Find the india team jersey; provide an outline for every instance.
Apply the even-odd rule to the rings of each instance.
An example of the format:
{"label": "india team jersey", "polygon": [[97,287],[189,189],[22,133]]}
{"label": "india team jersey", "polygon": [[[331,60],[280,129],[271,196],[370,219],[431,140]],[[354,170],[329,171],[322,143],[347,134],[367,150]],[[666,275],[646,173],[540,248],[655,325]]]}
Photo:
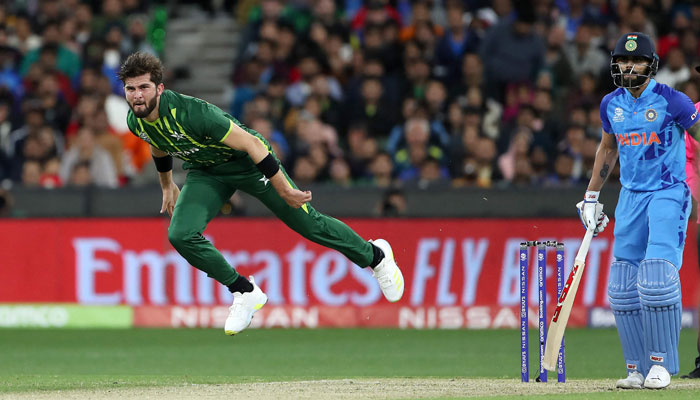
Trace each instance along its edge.
{"label": "india team jersey", "polygon": [[609,134],[614,134],[618,145],[622,187],[636,191],[650,191],[662,189],[686,180],[685,167],[686,157],[685,150],[684,131],[698,121],[698,113],[692,102],[686,95],[652,79],[639,98],[635,98],[625,89],[620,88],[608,94],[601,103],[600,110],[603,130]]}
{"label": "india team jersey", "polygon": [[235,150],[221,143],[231,132],[236,124],[259,139],[269,150],[270,146],[265,139],[256,132],[247,128],[234,118],[217,107],[200,99],[180,94],[170,90],[166,90],[160,95],[159,118],[154,122],[149,122],[144,119],[137,118],[130,109],[127,118],[128,126],[132,133],[157,148],[185,161],[183,168],[188,169],[214,166],[228,162],[235,162],[241,164],[242,169],[253,167],[253,163],[245,152]]}

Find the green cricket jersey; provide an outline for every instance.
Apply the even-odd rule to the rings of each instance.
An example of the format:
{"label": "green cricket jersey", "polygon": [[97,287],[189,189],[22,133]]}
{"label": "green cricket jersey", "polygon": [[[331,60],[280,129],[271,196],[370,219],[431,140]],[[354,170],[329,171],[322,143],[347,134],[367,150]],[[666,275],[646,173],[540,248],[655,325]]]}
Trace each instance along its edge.
{"label": "green cricket jersey", "polygon": [[233,117],[215,106],[200,99],[178,93],[171,90],[166,90],[160,95],[159,118],[154,122],[149,122],[144,119],[137,118],[130,109],[127,116],[127,123],[132,133],[157,148],[185,161],[184,169],[209,167],[229,162],[240,163],[240,167],[251,167],[255,165],[245,152],[232,149],[221,142],[231,133],[235,124],[256,137],[271,151],[269,143],[259,134],[253,130],[246,127]]}

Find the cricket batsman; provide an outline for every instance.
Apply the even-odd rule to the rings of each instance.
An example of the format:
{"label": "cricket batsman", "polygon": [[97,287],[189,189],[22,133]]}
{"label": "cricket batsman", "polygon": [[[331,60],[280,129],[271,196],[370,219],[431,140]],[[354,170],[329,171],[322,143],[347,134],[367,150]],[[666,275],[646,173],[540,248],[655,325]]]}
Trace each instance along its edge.
{"label": "cricket batsman", "polygon": [[[202,100],[165,89],[162,82],[163,66],[158,58],[147,53],[137,52],[129,56],[120,68],[118,75],[124,86],[125,96],[130,108],[127,118],[129,128],[133,134],[150,144],[152,155],[159,175],[163,196],[161,212],[167,212],[171,217],[168,233],[169,242],[188,262],[228,288],[234,299],[225,323],[225,334],[235,335],[249,326],[254,313],[266,304],[267,298],[251,276],[249,280],[237,273],[226,261],[223,256],[202,234],[209,222],[236,190],[241,190],[257,198],[289,227],[311,241],[339,251],[358,266],[371,268],[385,297],[392,303],[400,300],[404,290],[403,276],[395,261],[391,247],[385,239],[366,241],[344,223],[316,211],[309,203],[312,198],[311,191],[300,191],[286,173],[266,139],[217,107]],[[182,159],[188,173],[181,192],[172,179],[173,156]]]}
{"label": "cricket batsman", "polygon": [[627,389],[662,389],[670,384],[671,376],[679,373],[678,346],[681,323],[681,289],[679,276],[691,202],[685,171],[685,130],[697,139],[700,135],[698,112],[688,96],[653,80],[659,61],[652,39],[641,33],[633,32],[620,36],[611,55],[611,74],[617,89],[605,96],[600,105],[603,134],[596,156],[593,171],[580,212],[584,225],[597,224],[602,217],[602,210],[596,206],[601,188],[619,157],[622,188],[615,212],[614,257],[609,276],[608,297],[615,317],[628,377],[617,381],[616,387]]}

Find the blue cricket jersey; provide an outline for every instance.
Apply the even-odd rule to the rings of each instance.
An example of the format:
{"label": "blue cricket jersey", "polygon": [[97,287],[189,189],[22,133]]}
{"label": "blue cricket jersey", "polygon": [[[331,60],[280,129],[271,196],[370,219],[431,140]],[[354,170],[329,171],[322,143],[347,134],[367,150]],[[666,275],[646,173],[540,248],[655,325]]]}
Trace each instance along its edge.
{"label": "blue cricket jersey", "polygon": [[600,112],[603,130],[609,134],[615,134],[618,146],[621,177],[621,184],[627,189],[637,191],[652,191],[661,189],[686,180],[685,168],[686,158],[685,152],[684,131],[698,121],[698,113],[692,102],[686,95],[652,79],[639,98],[634,98],[627,89],[619,88],[605,96],[600,105]]}

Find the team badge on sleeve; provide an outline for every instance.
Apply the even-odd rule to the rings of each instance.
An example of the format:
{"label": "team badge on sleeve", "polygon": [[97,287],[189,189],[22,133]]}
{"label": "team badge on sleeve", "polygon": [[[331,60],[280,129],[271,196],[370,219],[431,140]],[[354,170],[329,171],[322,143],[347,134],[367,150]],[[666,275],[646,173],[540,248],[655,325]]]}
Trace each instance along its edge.
{"label": "team badge on sleeve", "polygon": [[647,109],[649,110],[645,111],[645,119],[650,122],[652,122],[656,120],[658,115],[657,111],[653,109]]}

